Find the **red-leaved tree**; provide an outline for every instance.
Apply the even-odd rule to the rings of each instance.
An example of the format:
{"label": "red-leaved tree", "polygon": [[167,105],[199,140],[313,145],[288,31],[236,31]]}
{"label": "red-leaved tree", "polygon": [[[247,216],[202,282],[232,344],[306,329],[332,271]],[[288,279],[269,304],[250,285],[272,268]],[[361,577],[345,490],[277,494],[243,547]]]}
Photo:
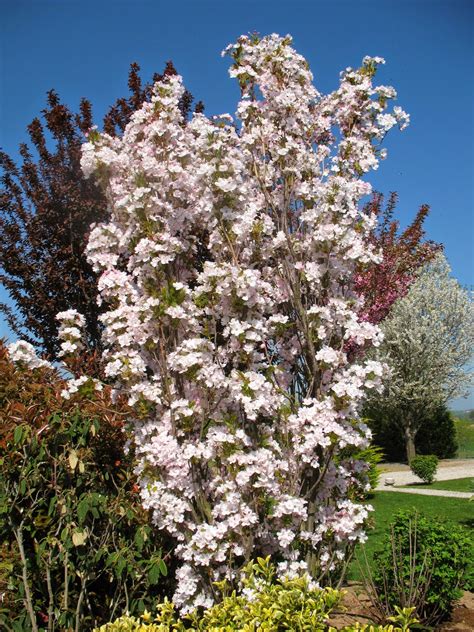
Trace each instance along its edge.
{"label": "red-leaved tree", "polygon": [[405,295],[414,279],[418,270],[442,249],[442,245],[429,240],[424,242],[424,223],[429,211],[429,206],[422,205],[410,225],[399,233],[399,221],[393,218],[398,198],[397,193],[391,192],[384,209],[384,196],[379,193],[374,194],[371,201],[366,205],[365,211],[376,215],[378,219],[377,226],[372,232],[369,239],[370,243],[381,252],[382,258],[381,263],[371,263],[361,267],[355,281],[356,292],[365,299],[362,313],[363,319],[375,324],[380,323],[388,314],[394,302]]}
{"label": "red-leaved tree", "polygon": [[[32,147],[24,143],[20,145],[21,164],[17,165],[7,153],[0,151],[1,186],[0,191],[0,281],[6,289],[14,306],[0,303],[0,308],[13,332],[36,346],[51,358],[57,359],[59,350],[57,313],[69,309],[76,309],[86,317],[85,338],[87,351],[101,353],[99,307],[97,303],[97,278],[84,255],[90,224],[107,220],[107,206],[103,193],[92,181],[84,179],[80,166],[81,146],[93,123],[91,102],[84,98],[76,115],[60,99],[53,89],[47,94],[47,105],[40,118],[35,118],[27,128]],[[155,81],[177,74],[172,63],[168,62],[162,75],[155,74],[151,83],[142,84],[137,63],[131,65],[128,84],[131,95],[118,99],[104,117],[104,131],[112,135],[121,134],[134,111],[151,98],[152,85]],[[194,97],[186,90],[180,102],[180,110],[184,121],[188,118]],[[202,110],[202,104],[198,103],[195,109]]]}

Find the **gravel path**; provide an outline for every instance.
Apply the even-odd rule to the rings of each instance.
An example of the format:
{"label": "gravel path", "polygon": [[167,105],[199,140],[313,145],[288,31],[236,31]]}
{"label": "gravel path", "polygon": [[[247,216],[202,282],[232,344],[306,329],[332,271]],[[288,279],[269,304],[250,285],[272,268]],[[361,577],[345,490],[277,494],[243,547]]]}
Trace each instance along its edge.
{"label": "gravel path", "polygon": [[472,493],[455,491],[444,490],[412,488],[408,489],[403,487],[385,486],[378,486],[376,490],[384,491],[402,493],[425,495],[434,496],[450,497],[463,498],[470,499],[473,495]]}
{"label": "gravel path", "polygon": [[[408,485],[412,483],[421,482],[420,479],[413,474],[407,465],[399,464],[387,464],[380,467],[382,471],[377,491],[378,490],[426,495],[465,498],[469,498],[474,494],[466,492],[430,489],[405,489],[397,486]],[[474,459],[451,461],[441,461],[439,465],[436,477],[437,481],[474,477]],[[385,478],[390,478],[394,479],[394,485],[385,485]]]}

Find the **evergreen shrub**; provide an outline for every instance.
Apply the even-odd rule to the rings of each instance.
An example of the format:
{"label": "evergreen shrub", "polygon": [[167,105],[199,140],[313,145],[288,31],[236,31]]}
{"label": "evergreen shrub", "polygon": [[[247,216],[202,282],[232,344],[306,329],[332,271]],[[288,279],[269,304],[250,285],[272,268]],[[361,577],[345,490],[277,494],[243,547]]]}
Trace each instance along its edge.
{"label": "evergreen shrub", "polygon": [[420,455],[413,458],[410,463],[410,467],[413,473],[427,484],[432,484],[436,474],[438,463],[438,458],[434,455]]}

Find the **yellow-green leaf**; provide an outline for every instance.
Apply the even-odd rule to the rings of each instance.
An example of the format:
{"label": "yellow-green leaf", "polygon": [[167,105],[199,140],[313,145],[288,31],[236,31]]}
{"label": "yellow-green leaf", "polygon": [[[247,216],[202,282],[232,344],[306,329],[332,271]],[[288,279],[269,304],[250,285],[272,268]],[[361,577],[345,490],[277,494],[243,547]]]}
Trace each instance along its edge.
{"label": "yellow-green leaf", "polygon": [[85,542],[86,541],[88,536],[87,531],[83,530],[85,531],[77,531],[73,533],[72,538],[72,539],[74,546],[82,546]]}
{"label": "yellow-green leaf", "polygon": [[75,450],[72,450],[69,454],[68,459],[71,470],[74,471],[77,465],[79,460],[77,454]]}

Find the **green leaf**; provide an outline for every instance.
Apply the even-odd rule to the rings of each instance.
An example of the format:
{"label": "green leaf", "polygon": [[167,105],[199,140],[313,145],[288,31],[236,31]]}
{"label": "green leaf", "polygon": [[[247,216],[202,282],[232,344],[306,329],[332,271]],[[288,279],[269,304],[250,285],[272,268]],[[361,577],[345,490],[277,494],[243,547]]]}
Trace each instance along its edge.
{"label": "green leaf", "polygon": [[159,578],[161,573],[160,569],[160,565],[155,563],[150,568],[148,572],[148,580],[151,585],[152,585],[156,584]]}
{"label": "green leaf", "polygon": [[80,523],[83,523],[85,519],[90,508],[87,498],[83,498],[78,504],[77,509],[77,515]]}
{"label": "green leaf", "polygon": [[50,500],[49,506],[48,509],[48,516],[52,516],[53,513],[58,499],[57,500],[57,496],[53,496]]}
{"label": "green leaf", "polygon": [[19,444],[22,439],[23,435],[23,426],[17,426],[14,431],[14,442],[16,445]]}
{"label": "green leaf", "polygon": [[134,539],[134,543],[138,551],[141,552],[143,548],[144,542],[143,534],[142,533],[141,529],[138,529],[135,534]]}
{"label": "green leaf", "polygon": [[108,567],[115,565],[118,554],[119,553],[115,552],[108,555],[105,565]]}
{"label": "green leaf", "polygon": [[163,559],[160,559],[159,563],[158,564],[161,575],[163,575],[165,578],[168,574],[168,572],[166,564]]}
{"label": "green leaf", "polygon": [[118,577],[121,577],[122,573],[126,566],[127,562],[127,560],[123,557],[119,556],[116,561],[116,563],[115,572]]}

